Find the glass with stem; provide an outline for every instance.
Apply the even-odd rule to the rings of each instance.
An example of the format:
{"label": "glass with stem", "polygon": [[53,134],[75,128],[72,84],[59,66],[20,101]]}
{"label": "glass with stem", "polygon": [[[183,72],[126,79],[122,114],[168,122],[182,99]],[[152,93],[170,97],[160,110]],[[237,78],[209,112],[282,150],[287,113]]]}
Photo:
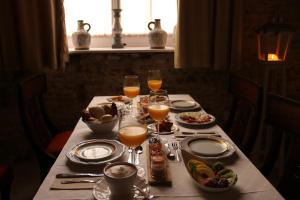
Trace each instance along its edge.
{"label": "glass with stem", "polygon": [[[125,114],[123,111],[121,114],[119,126],[119,132],[118,136],[121,142],[128,147],[128,154],[129,152],[128,161],[129,163],[136,164],[136,157],[135,148],[139,146],[145,141],[147,137],[148,131],[146,124],[141,124],[137,119],[137,118],[131,115]],[[138,175],[142,177],[145,175],[145,171],[141,166],[137,166],[138,170]]]}
{"label": "glass with stem", "polygon": [[151,91],[156,91],[160,89],[162,85],[162,79],[161,75],[160,70],[150,70],[149,69],[148,74],[147,80],[148,86],[149,87]]}
{"label": "glass with stem", "polygon": [[140,86],[139,77],[136,75],[127,75],[124,77],[123,88],[124,95],[130,98],[130,102],[128,110],[130,112],[132,112],[132,103],[134,98],[138,95],[139,95],[140,91]]}
{"label": "glass with stem", "polygon": [[149,103],[148,110],[149,113],[151,118],[157,123],[157,133],[156,137],[159,138],[159,132],[160,134],[159,126],[162,121],[166,118],[168,114],[170,109],[169,106],[169,101],[168,94],[167,90],[158,90],[156,91],[150,91]]}

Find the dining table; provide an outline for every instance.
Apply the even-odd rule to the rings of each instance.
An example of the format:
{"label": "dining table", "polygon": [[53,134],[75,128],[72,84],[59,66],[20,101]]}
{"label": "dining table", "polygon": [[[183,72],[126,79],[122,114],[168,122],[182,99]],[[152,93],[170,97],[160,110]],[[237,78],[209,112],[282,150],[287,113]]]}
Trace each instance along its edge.
{"label": "dining table", "polygon": [[[187,200],[194,200],[207,199],[212,200],[217,199],[228,200],[237,199],[246,200],[251,199],[260,200],[275,200],[284,199],[276,189],[262,174],[244,154],[222,129],[218,124],[218,118],[212,127],[198,128],[183,126],[174,119],[178,111],[173,113],[172,109],[169,114],[169,119],[173,121],[177,126],[181,132],[213,132],[230,142],[234,146],[235,150],[234,154],[228,158],[221,161],[236,173],[238,177],[236,184],[229,190],[222,192],[210,192],[202,190],[192,178],[188,172],[183,161],[169,160],[168,161],[172,184],[168,186],[154,185],[149,185],[150,194],[155,196],[153,199],[164,200],[178,199]],[[76,144],[83,141],[93,139],[105,139],[102,134],[94,134],[80,118],[74,129],[72,134],[43,181],[34,197],[35,200],[87,200],[95,199],[93,195],[93,188],[85,189],[72,189],[57,188],[53,189],[53,185],[56,180],[56,175],[60,173],[102,173],[105,164],[97,165],[83,165],[71,162],[66,155]],[[142,144],[144,150],[140,157],[140,165],[147,171],[147,155],[146,151],[148,143],[148,139]],[[188,94],[169,94],[170,100],[195,100]],[[94,106],[100,103],[106,102],[110,96],[95,96],[91,101],[88,107]],[[168,135],[161,135],[161,138],[170,142],[177,140],[172,133]],[[113,130],[108,139],[116,139],[118,132],[118,126],[116,125]],[[128,157],[127,150],[117,161],[127,161]],[[133,105],[135,106],[139,98],[134,98]],[[146,181],[149,178],[145,176]],[[202,102],[198,102],[200,106]]]}

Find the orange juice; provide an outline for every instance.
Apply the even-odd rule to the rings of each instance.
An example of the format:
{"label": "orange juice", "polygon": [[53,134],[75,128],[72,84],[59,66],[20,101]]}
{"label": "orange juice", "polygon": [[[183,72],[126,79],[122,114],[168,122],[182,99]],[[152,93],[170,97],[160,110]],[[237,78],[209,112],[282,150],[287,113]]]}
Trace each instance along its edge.
{"label": "orange juice", "polygon": [[123,89],[124,93],[127,97],[132,98],[136,97],[140,92],[140,87],[136,86],[132,86],[128,87],[124,87]]}
{"label": "orange juice", "polygon": [[134,125],[130,125],[124,127],[119,130],[119,137],[122,143],[130,147],[135,147],[141,145],[145,140],[147,136],[147,128],[142,126]]}
{"label": "orange juice", "polygon": [[152,119],[159,121],[160,121],[164,120],[167,115],[168,115],[169,111],[169,106],[165,105],[153,104],[155,105],[152,105],[148,106],[148,111]]}
{"label": "orange juice", "polygon": [[155,91],[160,89],[162,84],[162,80],[148,80],[148,86],[151,90]]}

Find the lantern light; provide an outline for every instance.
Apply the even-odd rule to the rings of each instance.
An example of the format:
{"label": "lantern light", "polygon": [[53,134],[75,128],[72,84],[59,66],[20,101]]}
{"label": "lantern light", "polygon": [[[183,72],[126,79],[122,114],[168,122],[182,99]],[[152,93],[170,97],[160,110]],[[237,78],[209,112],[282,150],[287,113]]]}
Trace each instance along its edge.
{"label": "lantern light", "polygon": [[294,28],[287,24],[282,23],[282,18],[277,17],[273,17],[271,22],[269,22],[263,25],[256,30],[257,35],[258,49],[258,59],[262,61],[273,62],[281,62],[285,61],[290,41],[292,36],[294,32]]}

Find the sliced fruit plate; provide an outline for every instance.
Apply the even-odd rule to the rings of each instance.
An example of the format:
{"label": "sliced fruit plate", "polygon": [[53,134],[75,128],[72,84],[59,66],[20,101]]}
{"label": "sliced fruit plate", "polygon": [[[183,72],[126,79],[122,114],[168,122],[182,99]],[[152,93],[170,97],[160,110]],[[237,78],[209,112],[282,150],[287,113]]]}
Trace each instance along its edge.
{"label": "sliced fruit plate", "polygon": [[222,192],[231,189],[236,183],[238,179],[237,174],[233,170],[226,167],[222,162],[218,161],[214,161],[208,162],[198,158],[192,154],[188,152],[181,148],[181,151],[185,166],[188,172],[197,185],[203,190],[210,192]]}
{"label": "sliced fruit plate", "polygon": [[220,192],[225,191],[233,187],[236,183],[238,179],[237,174],[231,169],[225,167],[223,163],[218,161],[214,163],[211,165],[207,164],[202,161],[194,159],[190,159],[186,164],[186,167],[190,175],[200,188],[206,191],[213,192]]}

